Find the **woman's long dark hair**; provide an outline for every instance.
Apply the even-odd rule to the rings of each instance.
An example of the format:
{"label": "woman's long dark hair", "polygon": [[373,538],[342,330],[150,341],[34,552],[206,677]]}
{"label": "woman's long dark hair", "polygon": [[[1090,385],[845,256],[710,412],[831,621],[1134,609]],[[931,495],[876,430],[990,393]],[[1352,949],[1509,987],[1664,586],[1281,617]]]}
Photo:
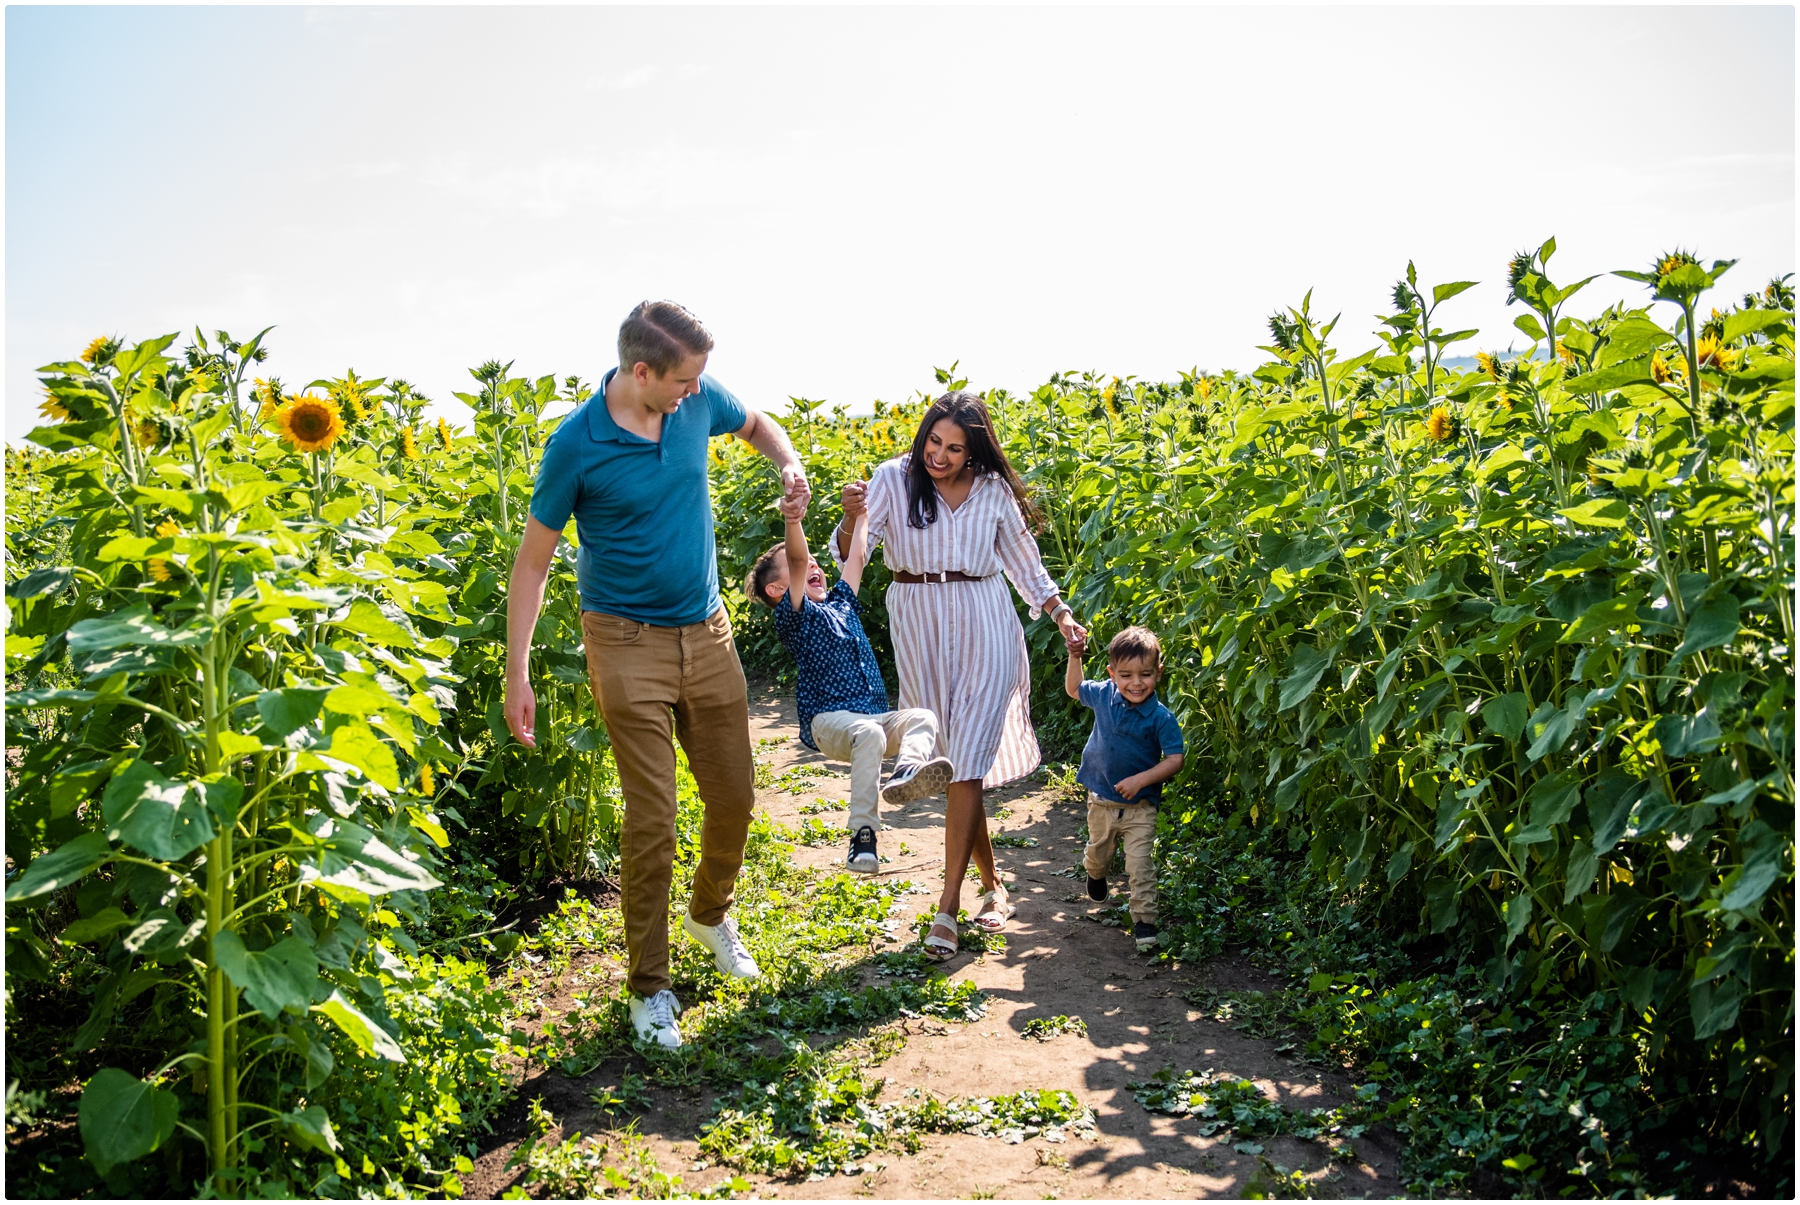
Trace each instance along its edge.
{"label": "woman's long dark hair", "polygon": [[924,464],[927,436],[937,422],[947,419],[964,430],[968,465],[978,475],[994,474],[1000,476],[1014,496],[1029,529],[1037,531],[1043,527],[1043,516],[1031,499],[1029,491],[1009,461],[995,433],[991,417],[982,396],[969,391],[954,391],[937,398],[924,414],[914,439],[907,476],[909,526],[922,529],[938,520],[938,491]]}

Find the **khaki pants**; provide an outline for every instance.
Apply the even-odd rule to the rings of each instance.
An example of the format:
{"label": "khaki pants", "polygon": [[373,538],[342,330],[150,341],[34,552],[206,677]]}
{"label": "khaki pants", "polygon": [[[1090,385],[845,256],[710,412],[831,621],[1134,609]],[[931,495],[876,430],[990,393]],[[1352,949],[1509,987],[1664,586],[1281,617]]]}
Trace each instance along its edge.
{"label": "khaki pants", "polygon": [[699,924],[718,925],[731,905],[754,803],[754,766],[749,737],[747,687],[726,613],[722,607],[704,622],[680,627],[658,627],[598,612],[581,613],[591,686],[611,739],[625,801],[621,838],[621,895],[628,955],[628,986],[645,997],[670,987],[668,919],[677,819],[676,764],[672,736],[679,736],[704,805],[700,863],[695,874],[689,912]]}
{"label": "khaki pants", "polygon": [[830,759],[848,762],[851,767],[851,796],[847,829],[852,834],[865,825],[880,831],[879,805],[880,771],[883,757],[895,756],[898,765],[923,763],[931,758],[936,745],[937,725],[935,716],[925,709],[906,709],[887,713],[862,714],[845,711],[822,712],[812,720],[812,734],[820,752]]}
{"label": "khaki pants", "polygon": [[1156,809],[1148,804],[1123,805],[1103,800],[1090,791],[1088,813],[1090,837],[1083,859],[1089,878],[1103,878],[1113,855],[1116,842],[1122,842],[1130,885],[1130,910],[1134,921],[1155,923],[1157,894],[1153,847],[1156,825]]}

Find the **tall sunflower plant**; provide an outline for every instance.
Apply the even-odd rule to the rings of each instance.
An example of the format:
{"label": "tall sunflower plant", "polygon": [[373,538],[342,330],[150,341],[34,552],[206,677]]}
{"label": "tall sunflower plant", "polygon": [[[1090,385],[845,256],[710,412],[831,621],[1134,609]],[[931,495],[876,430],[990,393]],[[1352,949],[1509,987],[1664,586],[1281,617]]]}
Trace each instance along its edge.
{"label": "tall sunflower plant", "polygon": [[247,1192],[255,1166],[284,1153],[336,1160],[338,1146],[327,1111],[311,1101],[346,1060],[405,1060],[404,1038],[382,1004],[412,945],[390,919],[426,911],[446,837],[431,784],[433,763],[458,765],[465,753],[443,726],[459,685],[446,589],[420,563],[444,551],[430,531],[381,520],[387,485],[374,447],[357,441],[333,398],[302,394],[267,407],[276,438],[234,425],[232,400],[211,371],[164,355],[173,335],[129,346],[98,339],[81,358],[44,368],[46,424],[29,438],[61,454],[39,470],[56,499],[32,517],[42,529],[64,529],[63,560],[8,581],[8,746],[24,753],[7,793],[7,963],[9,979],[46,975],[80,949],[100,976],[76,1048],[144,1049],[112,1034],[148,998],[166,1025],[164,1053],[93,1071],[84,1081],[78,1117],[90,1164],[105,1177],[173,1142],[203,1148],[213,1192]]}

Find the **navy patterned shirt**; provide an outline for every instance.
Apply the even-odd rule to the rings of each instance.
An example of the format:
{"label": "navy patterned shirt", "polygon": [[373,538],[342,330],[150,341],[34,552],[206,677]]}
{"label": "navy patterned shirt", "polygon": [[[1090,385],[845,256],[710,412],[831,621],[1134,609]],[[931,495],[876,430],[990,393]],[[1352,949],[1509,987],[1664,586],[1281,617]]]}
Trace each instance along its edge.
{"label": "navy patterned shirt", "polygon": [[[1178,721],[1154,693],[1139,705],[1129,704],[1112,679],[1081,681],[1078,693],[1079,703],[1095,711],[1095,724],[1084,750],[1077,781],[1105,801],[1125,805],[1114,784],[1149,769],[1168,756],[1185,752],[1185,743]],[[1156,805],[1161,801],[1163,782],[1142,788],[1130,803]]]}
{"label": "navy patterned shirt", "polygon": [[798,611],[785,595],[776,606],[775,625],[779,637],[798,665],[797,706],[801,739],[807,747],[818,750],[812,734],[812,720],[816,715],[837,710],[876,715],[889,711],[888,698],[874,654],[860,620],[861,605],[847,583],[839,579],[822,603],[804,597]]}

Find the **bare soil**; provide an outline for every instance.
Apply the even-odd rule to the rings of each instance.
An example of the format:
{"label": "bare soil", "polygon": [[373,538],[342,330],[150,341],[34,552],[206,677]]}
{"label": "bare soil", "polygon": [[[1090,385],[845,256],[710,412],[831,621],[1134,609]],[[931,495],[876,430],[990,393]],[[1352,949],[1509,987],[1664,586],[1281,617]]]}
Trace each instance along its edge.
{"label": "bare soil", "polygon": [[[1310,1066],[1281,1041],[1258,1039],[1209,1018],[1183,998],[1197,989],[1236,991],[1282,986],[1241,957],[1230,953],[1193,965],[1138,955],[1128,931],[1096,923],[1110,908],[1087,899],[1083,876],[1070,874],[1080,859],[1086,808],[1072,792],[1048,787],[1043,772],[987,796],[991,833],[1037,841],[1033,848],[996,848],[997,860],[1017,907],[1002,953],[959,955],[943,965],[949,975],[974,981],[990,998],[986,1017],[968,1024],[907,1020],[905,1047],[878,1068],[889,1096],[914,1086],[943,1098],[1061,1087],[1077,1094],[1095,1113],[1098,1130],[1054,1146],[965,1135],[928,1135],[918,1153],[882,1152],[872,1158],[886,1165],[872,1174],[797,1182],[749,1175],[758,1195],[798,1199],[871,1198],[1163,1198],[1240,1197],[1260,1166],[1229,1132],[1203,1139],[1193,1119],[1148,1113],[1126,1086],[1165,1067],[1226,1072],[1255,1081],[1270,1098],[1299,1109],[1344,1102],[1351,1084],[1341,1069]],[[576,1080],[542,1070],[529,1076],[463,1185],[469,1197],[496,1197],[515,1182],[520,1171],[505,1164],[526,1134],[527,1102],[538,1097],[568,1132],[596,1133],[607,1128],[587,1099],[595,1085],[616,1085],[628,1065],[617,1061]],[[758,809],[797,829],[809,817],[799,809],[820,798],[842,802],[849,794],[848,765],[830,762],[799,744],[791,695],[752,688],[752,741],[787,739],[758,749],[777,777],[801,765],[820,774],[795,792],[778,785],[758,792]],[[1288,1168],[1304,1168],[1322,1198],[1399,1196],[1397,1139],[1376,1131],[1355,1141],[1358,1162],[1330,1164],[1324,1146],[1288,1136],[1261,1140],[1264,1157]],[[881,948],[897,950],[912,940],[912,914],[933,912],[942,876],[942,797],[883,814],[881,874],[931,887],[931,894],[907,896],[906,930]],[[653,1089],[651,1106],[637,1119],[661,1166],[696,1190],[735,1173],[723,1168],[694,1169],[698,1128],[711,1111],[712,1092]],[[620,978],[617,961],[588,957],[537,1001],[531,1027],[574,1006],[568,990]],[[1022,1037],[1027,1020],[1079,1015],[1089,1031],[1040,1042]],[[842,868],[847,842],[793,850],[796,862],[830,871]],[[838,826],[846,813],[824,810],[817,818]],[[971,908],[979,887],[970,881],[962,899]],[[1124,875],[1115,875],[1114,893],[1126,889]]]}

